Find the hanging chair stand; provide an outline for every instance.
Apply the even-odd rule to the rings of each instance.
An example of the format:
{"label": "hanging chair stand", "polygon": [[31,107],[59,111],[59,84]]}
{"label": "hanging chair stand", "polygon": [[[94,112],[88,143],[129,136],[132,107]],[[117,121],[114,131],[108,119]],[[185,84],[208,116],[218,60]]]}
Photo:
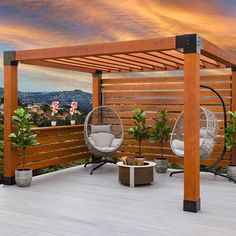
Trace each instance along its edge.
{"label": "hanging chair stand", "polygon": [[[86,163],[84,166],[85,167],[90,164],[98,164],[91,170],[90,175],[92,175],[95,170],[99,168],[108,163],[115,164],[118,162],[116,160],[112,160],[111,156],[118,150],[122,143],[124,136],[123,126],[121,120],[116,111],[115,111],[107,106],[99,106],[92,110],[87,116],[85,120],[84,132],[85,142],[88,148],[92,155],[92,160]],[[118,144],[114,148],[110,147],[105,147],[105,149],[97,146],[95,144],[91,139],[92,133],[93,133],[92,128],[93,124],[95,126],[103,126],[110,125],[112,130],[108,133],[113,135],[116,142],[118,141]],[[98,139],[102,140],[104,136]],[[113,126],[115,127],[113,131]]]}
{"label": "hanging chair stand", "polygon": [[[224,178],[226,178],[233,181],[235,184],[236,182],[236,180],[235,179],[224,174],[220,173],[220,169],[219,167],[215,169],[215,168],[224,158],[226,151],[226,141],[224,137],[224,147],[218,159],[210,165],[208,166],[201,165],[200,167],[200,171],[207,172],[214,174],[216,176],[220,176]],[[226,133],[227,125],[227,117],[226,106],[224,101],[222,97],[217,91],[212,88],[208,86],[202,85],[199,86],[202,88],[203,88],[211,90],[220,100],[223,108],[224,124],[224,130]],[[184,173],[184,170],[179,170],[181,171],[174,171],[170,173],[170,177],[171,177],[175,174]]]}

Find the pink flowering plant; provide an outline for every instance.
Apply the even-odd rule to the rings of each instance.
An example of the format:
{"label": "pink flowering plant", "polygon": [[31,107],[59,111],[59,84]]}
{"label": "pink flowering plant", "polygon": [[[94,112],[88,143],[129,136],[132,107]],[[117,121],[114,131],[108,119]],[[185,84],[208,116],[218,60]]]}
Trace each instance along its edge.
{"label": "pink flowering plant", "polygon": [[51,115],[51,119],[52,121],[56,121],[57,119],[57,115],[59,107],[59,101],[53,101],[51,105],[51,111],[52,111]]}
{"label": "pink flowering plant", "polygon": [[76,114],[80,114],[78,115],[82,114],[77,110],[78,106],[77,102],[76,101],[72,101],[71,104],[70,112],[71,118],[71,120],[75,120],[75,118]]}

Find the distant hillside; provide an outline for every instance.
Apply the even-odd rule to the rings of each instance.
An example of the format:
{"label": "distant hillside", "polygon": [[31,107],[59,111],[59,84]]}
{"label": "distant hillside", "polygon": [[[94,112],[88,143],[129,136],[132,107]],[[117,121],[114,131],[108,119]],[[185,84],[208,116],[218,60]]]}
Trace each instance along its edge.
{"label": "distant hillside", "polygon": [[[83,108],[87,108],[91,109],[92,99],[91,93],[85,92],[81,90],[76,90],[72,91],[68,91],[48,92],[19,92],[19,98],[22,103],[29,103],[27,104],[34,103],[46,104],[51,105],[52,101],[57,100],[59,101],[61,105],[70,105],[71,101],[75,100],[76,101],[78,102],[79,107]],[[3,97],[3,88],[0,88],[0,97]]]}

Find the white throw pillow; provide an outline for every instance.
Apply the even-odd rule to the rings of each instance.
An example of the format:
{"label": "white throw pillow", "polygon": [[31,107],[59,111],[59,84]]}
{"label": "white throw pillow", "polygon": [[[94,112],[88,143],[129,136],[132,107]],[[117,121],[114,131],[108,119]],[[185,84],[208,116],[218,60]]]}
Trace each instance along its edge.
{"label": "white throw pillow", "polygon": [[91,125],[91,133],[111,133],[111,125]]}

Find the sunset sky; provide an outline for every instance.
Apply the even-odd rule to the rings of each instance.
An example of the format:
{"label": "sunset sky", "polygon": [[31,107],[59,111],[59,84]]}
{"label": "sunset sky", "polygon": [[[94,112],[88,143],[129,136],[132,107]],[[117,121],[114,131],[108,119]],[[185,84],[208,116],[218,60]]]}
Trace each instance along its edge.
{"label": "sunset sky", "polygon": [[[214,43],[231,51],[236,54],[236,0],[200,0],[196,1],[182,0],[126,0],[122,1],[106,0],[17,0],[0,0],[0,51],[26,49],[93,43],[128,40],[146,38],[169,36],[179,34],[198,33]],[[73,72],[20,65],[19,82],[19,90],[24,91],[49,91],[79,89],[90,91],[91,81],[89,75]],[[0,86],[3,87],[3,77],[2,60],[1,58],[0,79]]]}

